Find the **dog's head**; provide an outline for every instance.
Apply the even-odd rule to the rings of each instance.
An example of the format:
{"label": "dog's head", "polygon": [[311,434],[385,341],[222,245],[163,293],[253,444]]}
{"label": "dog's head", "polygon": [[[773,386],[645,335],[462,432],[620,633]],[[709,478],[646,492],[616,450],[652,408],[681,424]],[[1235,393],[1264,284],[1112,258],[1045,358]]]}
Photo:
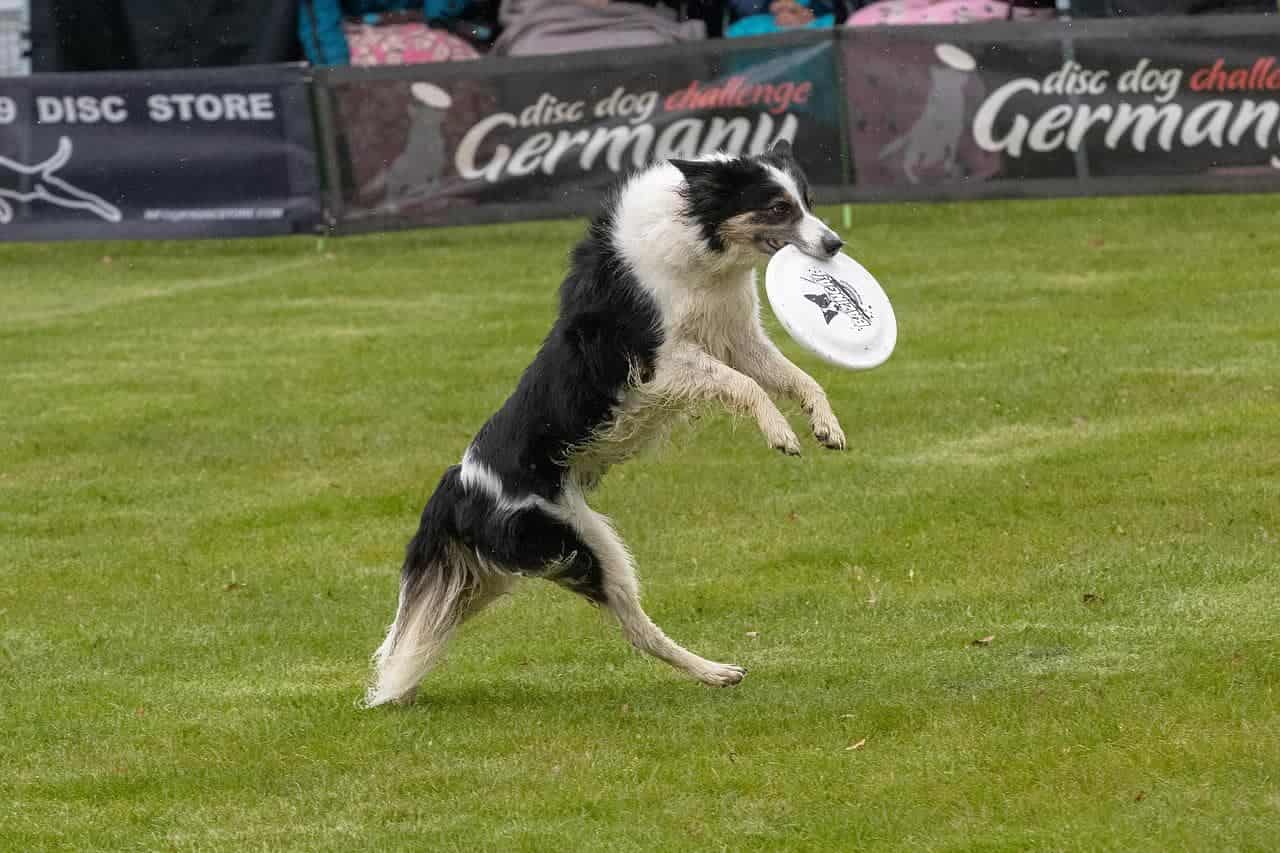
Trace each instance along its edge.
{"label": "dog's head", "polygon": [[685,176],[681,190],[685,203],[685,215],[696,224],[711,251],[720,252],[747,249],[771,255],[789,243],[813,257],[824,259],[834,256],[844,244],[841,238],[812,213],[808,183],[788,144],[784,139],[762,156],[736,158],[716,157],[698,160],[674,160],[670,162]]}

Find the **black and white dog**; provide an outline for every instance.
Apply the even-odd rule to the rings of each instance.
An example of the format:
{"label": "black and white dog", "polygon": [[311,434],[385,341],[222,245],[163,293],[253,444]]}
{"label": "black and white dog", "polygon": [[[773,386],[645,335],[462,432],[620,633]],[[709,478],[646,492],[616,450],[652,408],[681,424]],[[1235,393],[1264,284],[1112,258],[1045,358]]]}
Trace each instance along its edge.
{"label": "black and white dog", "polygon": [[791,456],[800,453],[799,440],[769,394],[799,401],[819,442],[832,449],[844,448],[846,439],[820,385],[781,354],[761,327],[754,265],[788,243],[822,259],[839,251],[843,241],[812,213],[807,183],[786,142],[755,158],[714,157],[657,164],[629,179],[573,252],[570,271],[561,288],[559,317],[510,398],[476,435],[459,464],[448,469],[423,511],[418,531],[407,547],[395,620],[375,657],[376,673],[365,704],[408,703],[454,629],[503,593],[522,575],[550,579],[612,612],[629,642],[708,685],[734,685],[745,676],[744,668],[703,659],[670,640],[641,609],[636,572],[628,551],[605,517],[590,508],[585,497],[611,465],[621,462],[662,434],[675,415],[699,404],[716,403],[754,419],[771,447]]}

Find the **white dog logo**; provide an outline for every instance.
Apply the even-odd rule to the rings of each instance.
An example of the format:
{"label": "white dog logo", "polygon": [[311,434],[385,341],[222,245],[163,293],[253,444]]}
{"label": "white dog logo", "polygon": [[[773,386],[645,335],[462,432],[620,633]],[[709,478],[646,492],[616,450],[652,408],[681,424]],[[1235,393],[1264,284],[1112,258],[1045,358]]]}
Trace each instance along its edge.
{"label": "white dog logo", "polygon": [[392,208],[430,197],[436,190],[447,159],[447,144],[444,134],[444,119],[452,103],[452,96],[438,85],[418,81],[411,86],[412,101],[408,107],[410,125],[404,149],[388,167],[363,188],[369,194],[385,188],[385,203]]}
{"label": "white dog logo", "polygon": [[11,222],[14,214],[11,202],[22,204],[37,201],[43,201],[61,208],[87,211],[109,222],[120,222],[122,218],[120,210],[102,198],[72,185],[54,174],[69,162],[73,152],[73,143],[68,137],[60,137],[56,152],[45,161],[28,166],[0,155],[0,225]]}
{"label": "white dog logo", "polygon": [[879,155],[882,160],[901,152],[903,156],[903,172],[912,184],[920,182],[919,170],[940,166],[948,178],[958,175],[957,151],[966,126],[965,90],[976,67],[975,58],[961,48],[948,44],[940,44],[935,47],[935,54],[942,64],[930,68],[931,86],[922,115],[905,134],[884,147]]}

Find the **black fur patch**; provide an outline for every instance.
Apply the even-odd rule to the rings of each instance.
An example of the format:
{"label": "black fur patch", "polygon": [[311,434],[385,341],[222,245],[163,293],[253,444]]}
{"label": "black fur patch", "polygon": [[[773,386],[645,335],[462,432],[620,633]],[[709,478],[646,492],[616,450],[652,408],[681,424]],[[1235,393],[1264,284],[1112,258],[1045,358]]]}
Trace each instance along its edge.
{"label": "black fur patch", "polygon": [[720,232],[721,225],[727,220],[742,213],[764,209],[779,195],[780,187],[758,159],[739,158],[726,161],[698,161],[676,160],[669,161],[684,174],[685,183],[681,190],[685,205],[685,215],[695,222],[708,245],[713,251],[723,251],[725,247]]}
{"label": "black fur patch", "polygon": [[511,512],[500,512],[493,497],[484,491],[465,488],[461,480],[461,465],[448,468],[423,512],[418,531],[408,545],[402,572],[409,596],[413,596],[430,572],[456,571],[443,551],[449,542],[455,542],[507,570],[531,576],[545,576],[597,603],[604,601],[602,568],[596,556],[571,527],[535,506]]}
{"label": "black fur patch", "polygon": [[[511,396],[478,432],[471,451],[501,482],[504,492],[516,498],[535,494],[553,503],[560,494],[568,453],[611,419],[614,407],[633,378],[644,381],[652,376],[663,333],[657,307],[628,270],[612,244],[612,211],[598,218],[572,254],[569,274],[561,286],[559,315],[532,363],[525,371]],[[418,531],[408,546],[402,575],[411,591],[430,568],[447,566],[443,548],[452,540],[513,571],[546,576],[594,601],[603,602],[602,570],[597,558],[568,525],[534,506],[512,512],[500,512],[491,494],[463,487],[460,465],[447,470],[422,513]]]}
{"label": "black fur patch", "polygon": [[662,335],[658,309],[624,264],[611,242],[612,213],[607,213],[593,222],[586,238],[573,251],[570,271],[561,288],[559,316],[511,396],[480,430],[473,443],[476,454],[499,478],[510,495],[534,494],[552,501],[560,494],[564,462],[571,449],[608,422],[635,368],[641,381],[651,376]]}
{"label": "black fur patch", "polygon": [[407,545],[405,558],[402,569],[402,580],[406,587],[409,598],[413,596],[428,572],[445,570],[450,564],[444,559],[446,547],[451,540],[458,541],[457,507],[468,497],[461,481],[461,466],[455,465],[447,469],[422,512],[417,532]]}
{"label": "black fur patch", "polygon": [[801,194],[801,198],[807,208],[812,209],[812,201],[809,183],[795,156],[791,144],[785,140],[780,140],[765,154],[759,158],[761,162],[771,165],[787,173],[795,182]]}

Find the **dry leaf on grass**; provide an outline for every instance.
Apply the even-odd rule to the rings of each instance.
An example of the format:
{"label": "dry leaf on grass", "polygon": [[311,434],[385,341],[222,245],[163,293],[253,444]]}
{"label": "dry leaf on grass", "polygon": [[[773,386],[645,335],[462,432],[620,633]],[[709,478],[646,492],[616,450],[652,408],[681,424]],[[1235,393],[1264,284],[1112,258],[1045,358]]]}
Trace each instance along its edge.
{"label": "dry leaf on grass", "polygon": [[845,751],[859,750],[863,748],[867,742],[867,738],[864,737],[858,741],[846,747]]}
{"label": "dry leaf on grass", "polygon": [[1099,594],[1089,592],[1082,595],[1082,603],[1089,605],[1095,605],[1103,603],[1105,601],[1104,597]]}
{"label": "dry leaf on grass", "polygon": [[992,634],[972,641],[971,645],[976,646],[989,646],[994,640],[996,635]]}

